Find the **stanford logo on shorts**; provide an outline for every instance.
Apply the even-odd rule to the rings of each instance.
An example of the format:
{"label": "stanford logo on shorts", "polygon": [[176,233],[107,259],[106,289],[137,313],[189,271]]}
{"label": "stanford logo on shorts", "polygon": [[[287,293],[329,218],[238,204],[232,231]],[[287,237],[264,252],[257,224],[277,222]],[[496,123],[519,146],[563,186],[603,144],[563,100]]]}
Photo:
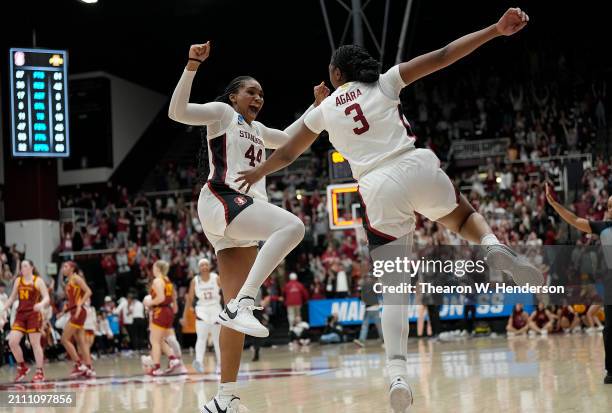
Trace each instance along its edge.
{"label": "stanford logo on shorts", "polygon": [[247,202],[247,201],[244,197],[238,196],[234,198],[234,201],[238,206],[242,206],[246,204]]}

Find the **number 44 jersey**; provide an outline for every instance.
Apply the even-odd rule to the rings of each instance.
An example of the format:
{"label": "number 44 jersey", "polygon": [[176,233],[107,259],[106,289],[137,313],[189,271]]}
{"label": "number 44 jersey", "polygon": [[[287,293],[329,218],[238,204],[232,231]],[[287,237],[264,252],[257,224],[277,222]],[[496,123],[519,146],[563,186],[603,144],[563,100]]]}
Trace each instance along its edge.
{"label": "number 44 jersey", "polygon": [[[249,125],[245,120],[242,115],[232,110],[233,118],[229,126],[214,136],[208,137],[210,171],[208,180],[217,184],[223,183],[237,191],[240,185],[234,182],[239,176],[238,172],[250,170],[265,161],[266,156],[263,132],[264,128],[261,123],[254,121]],[[252,185],[248,195],[267,201],[265,178]]]}
{"label": "number 44 jersey", "polygon": [[326,129],[331,143],[349,162],[354,178],[357,179],[386,160],[413,149],[415,139],[409,124],[403,115],[398,94],[405,85],[400,75],[399,66],[394,66],[372,83],[348,82],[338,88],[316,108],[306,115],[304,122],[309,129],[317,134]]}

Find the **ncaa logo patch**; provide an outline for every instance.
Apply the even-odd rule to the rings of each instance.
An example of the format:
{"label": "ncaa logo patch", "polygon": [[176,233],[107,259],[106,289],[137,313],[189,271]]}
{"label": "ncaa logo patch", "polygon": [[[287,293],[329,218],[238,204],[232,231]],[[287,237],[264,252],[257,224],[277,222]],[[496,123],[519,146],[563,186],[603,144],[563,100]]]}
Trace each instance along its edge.
{"label": "ncaa logo patch", "polygon": [[240,196],[236,196],[234,199],[234,201],[238,206],[242,206],[246,204],[247,202],[247,201],[244,197]]}

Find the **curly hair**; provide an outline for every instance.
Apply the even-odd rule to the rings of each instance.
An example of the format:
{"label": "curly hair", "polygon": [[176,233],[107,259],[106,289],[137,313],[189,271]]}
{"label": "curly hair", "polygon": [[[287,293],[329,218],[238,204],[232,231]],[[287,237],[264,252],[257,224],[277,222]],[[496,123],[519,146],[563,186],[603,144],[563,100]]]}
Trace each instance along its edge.
{"label": "curly hair", "polygon": [[371,83],[377,81],[379,77],[379,64],[368,52],[365,48],[355,45],[345,45],[338,48],[333,54],[331,60],[331,65],[338,68],[343,75],[346,81],[357,81],[365,83]]}

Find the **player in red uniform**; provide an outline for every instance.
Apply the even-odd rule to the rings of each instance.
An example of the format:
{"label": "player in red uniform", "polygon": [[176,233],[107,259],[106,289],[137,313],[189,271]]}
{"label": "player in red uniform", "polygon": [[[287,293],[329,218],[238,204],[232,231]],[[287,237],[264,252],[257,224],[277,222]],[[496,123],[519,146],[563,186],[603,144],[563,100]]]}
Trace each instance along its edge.
{"label": "player in red uniform", "polygon": [[19,300],[18,310],[8,338],[10,348],[18,365],[15,382],[24,380],[30,369],[25,363],[20,345],[23,336],[27,334],[34,353],[37,370],[31,381],[38,382],[45,380],[43,369],[44,355],[41,340],[41,331],[43,318],[42,313],[50,300],[47,287],[30,260],[24,259],[20,266],[20,274],[15,280],[15,284],[2,312],[0,318],[4,318],[5,314],[15,300]]}
{"label": "player in red uniform", "polygon": [[[92,292],[86,283],[83,277],[78,274],[76,264],[72,261],[67,261],[62,266],[62,272],[66,279],[65,292],[67,301],[64,306],[64,312],[70,312],[70,318],[63,330],[61,341],[65,349],[71,360],[75,363],[70,375],[72,377],[80,376],[91,377],[95,376],[95,371],[93,370],[90,352],[87,343],[84,327],[87,312],[83,305],[91,296]],[[77,346],[73,345],[73,338],[76,340]]]}
{"label": "player in red uniform", "polygon": [[[177,310],[176,299],[176,294],[172,283],[167,276],[169,268],[169,263],[163,260],[157,260],[153,266],[153,273],[155,277],[153,281],[150,293],[151,295],[151,302],[147,301],[146,305],[151,308],[150,336],[152,367],[146,372],[150,375],[157,376],[173,372],[176,368],[182,366],[180,345],[177,341],[173,327],[174,318]],[[169,368],[164,372],[160,367],[160,362],[162,350],[168,354],[169,362]],[[180,373],[186,372],[183,368]]]}

